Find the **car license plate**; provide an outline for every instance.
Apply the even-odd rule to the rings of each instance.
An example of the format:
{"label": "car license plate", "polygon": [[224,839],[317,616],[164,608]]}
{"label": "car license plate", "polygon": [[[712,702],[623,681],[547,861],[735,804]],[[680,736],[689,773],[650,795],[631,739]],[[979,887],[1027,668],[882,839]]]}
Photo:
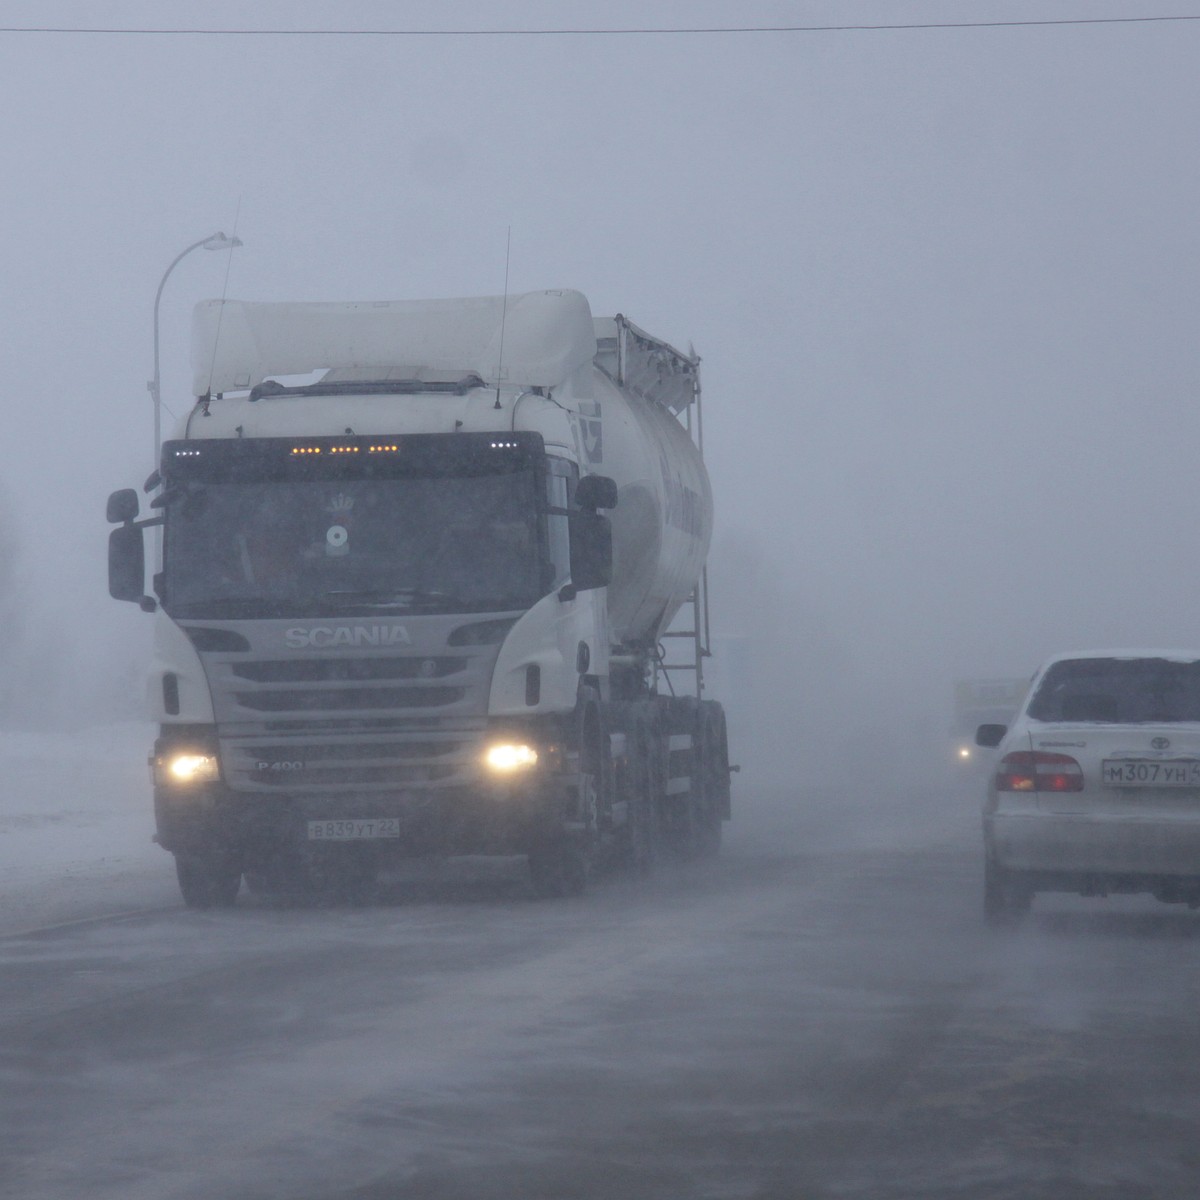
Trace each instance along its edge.
{"label": "car license plate", "polygon": [[1161,787],[1200,788],[1200,761],[1162,761],[1119,759],[1107,759],[1102,761],[1102,778],[1105,785],[1120,787]]}
{"label": "car license plate", "polygon": [[365,819],[313,820],[308,821],[308,840],[319,841],[347,841],[398,838],[400,834],[400,821],[396,818],[381,818]]}

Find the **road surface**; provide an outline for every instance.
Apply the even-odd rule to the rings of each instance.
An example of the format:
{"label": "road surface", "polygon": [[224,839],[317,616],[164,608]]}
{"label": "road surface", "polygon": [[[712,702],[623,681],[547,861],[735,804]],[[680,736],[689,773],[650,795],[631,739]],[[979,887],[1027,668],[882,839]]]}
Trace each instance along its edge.
{"label": "road surface", "polygon": [[53,879],[25,877],[4,893],[0,1004],[0,1196],[23,1200],[593,1200],[816,1200],[820,1198],[1190,1200],[1200,1192],[1200,970],[1200,914],[1137,900],[1040,899],[1022,930],[997,934],[981,928],[977,800],[951,792],[863,800],[802,792],[744,795],[717,864],[673,866],[647,882],[604,877],[581,899],[534,901],[516,863],[465,862],[398,875],[377,907],[286,908],[246,897],[234,912],[194,913],[179,907],[167,857],[155,849],[75,881],[67,906],[46,907]]}

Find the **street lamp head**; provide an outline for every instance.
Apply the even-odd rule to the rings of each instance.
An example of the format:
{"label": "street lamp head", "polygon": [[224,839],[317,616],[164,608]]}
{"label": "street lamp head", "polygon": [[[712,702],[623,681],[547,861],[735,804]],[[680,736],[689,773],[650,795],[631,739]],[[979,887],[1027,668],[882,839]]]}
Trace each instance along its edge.
{"label": "street lamp head", "polygon": [[228,237],[222,232],[218,232],[207,239],[201,244],[205,250],[231,250],[242,246],[243,242],[236,236]]}
{"label": "street lamp head", "polygon": [[185,256],[202,247],[207,250],[232,250],[244,245],[237,236],[229,237],[223,232],[217,232],[207,238],[192,242],[173,259],[162,276],[155,295],[154,308],[154,375],[148,386],[154,405],[154,439],[156,462],[161,448],[161,397],[159,355],[159,307],[164,288],[171,273]]}

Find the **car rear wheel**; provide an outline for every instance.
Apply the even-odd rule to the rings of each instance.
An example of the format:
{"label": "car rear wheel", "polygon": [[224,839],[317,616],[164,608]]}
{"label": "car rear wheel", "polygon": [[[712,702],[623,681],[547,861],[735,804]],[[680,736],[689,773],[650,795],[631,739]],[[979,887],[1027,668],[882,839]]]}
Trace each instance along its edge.
{"label": "car rear wheel", "polygon": [[1012,926],[1018,923],[1029,911],[1032,903],[1033,891],[1020,873],[1004,868],[989,855],[985,860],[984,883],[984,916],[987,923],[994,927]]}

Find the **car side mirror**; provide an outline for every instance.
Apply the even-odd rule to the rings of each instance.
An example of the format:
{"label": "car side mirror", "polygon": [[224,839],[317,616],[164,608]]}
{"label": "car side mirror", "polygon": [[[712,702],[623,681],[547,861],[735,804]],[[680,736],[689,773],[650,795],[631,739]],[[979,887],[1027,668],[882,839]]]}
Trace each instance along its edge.
{"label": "car side mirror", "polygon": [[975,740],[976,744],[982,747],[991,748],[997,747],[1003,739],[1007,732],[1007,726],[1002,724],[982,724],[976,729]]}

